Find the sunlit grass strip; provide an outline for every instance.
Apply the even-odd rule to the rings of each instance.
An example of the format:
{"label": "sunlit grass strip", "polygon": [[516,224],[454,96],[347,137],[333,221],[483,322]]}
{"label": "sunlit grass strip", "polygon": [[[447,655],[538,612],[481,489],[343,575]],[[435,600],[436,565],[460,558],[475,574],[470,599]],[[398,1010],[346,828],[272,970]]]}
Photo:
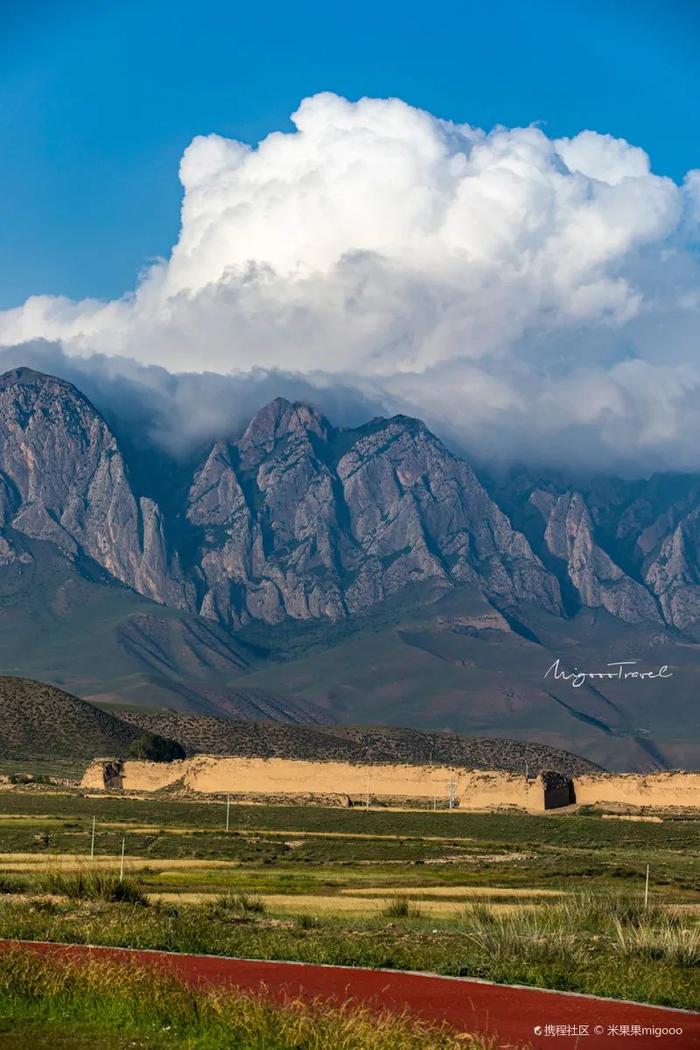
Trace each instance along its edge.
{"label": "sunlit grass strip", "polygon": [[73,1027],[78,1034],[82,1025],[136,1038],[167,1036],[167,1046],[204,1050],[271,1050],[410,1050],[465,1050],[496,1050],[495,1041],[424,1023],[407,1015],[381,1014],[350,1004],[338,1007],[321,1002],[308,1003],[301,1000],[279,1006],[260,996],[240,993],[189,989],[173,978],[117,963],[94,961],[79,963],[54,957],[45,959],[34,952],[18,949],[0,957],[0,1004],[4,1015],[17,1018],[19,1024],[33,1022]]}
{"label": "sunlit grass strip", "polygon": [[210,897],[205,904],[156,903],[148,907],[86,899],[0,897],[0,937],[147,948],[194,954],[216,954],[251,958],[420,971],[572,991],[692,1009],[700,1002],[700,961],[698,954],[700,923],[696,914],[652,905],[645,909],[642,897],[598,894],[576,895],[537,909],[519,908],[505,913],[487,902],[464,903],[460,912],[438,920],[427,914],[423,903],[416,915],[411,898],[395,898],[398,913],[363,916],[289,910],[282,913],[253,895],[231,893]]}

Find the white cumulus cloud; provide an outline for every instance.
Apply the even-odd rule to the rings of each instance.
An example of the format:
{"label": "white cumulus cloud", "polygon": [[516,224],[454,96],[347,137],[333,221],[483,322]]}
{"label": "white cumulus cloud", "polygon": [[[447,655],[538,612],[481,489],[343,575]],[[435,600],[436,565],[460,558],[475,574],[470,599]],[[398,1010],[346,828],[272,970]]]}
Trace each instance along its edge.
{"label": "white cumulus cloud", "polygon": [[37,339],[56,340],[68,356],[117,355],[177,372],[295,375],[326,399],[331,389],[351,390],[384,406],[422,415],[468,449],[492,456],[567,460],[596,467],[608,461],[635,470],[700,467],[700,360],[698,356],[700,172],[690,172],[682,187],[653,173],[643,149],[589,129],[571,138],[551,139],[538,127],[480,129],[443,120],[394,99],[351,102],[330,93],[305,99],[293,117],[294,132],[271,134],[254,147],[216,135],[194,138],[181,160],[180,175],[184,191],[180,236],[169,258],[149,267],[130,295],[110,303],[39,296],[0,314],[0,345],[13,346]]}

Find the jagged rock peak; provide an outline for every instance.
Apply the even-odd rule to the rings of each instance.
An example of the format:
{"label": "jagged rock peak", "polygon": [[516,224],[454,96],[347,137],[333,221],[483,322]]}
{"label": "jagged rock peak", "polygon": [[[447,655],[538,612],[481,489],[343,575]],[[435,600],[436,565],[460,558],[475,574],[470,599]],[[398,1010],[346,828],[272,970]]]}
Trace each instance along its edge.
{"label": "jagged rock peak", "polygon": [[71,383],[55,376],[35,370],[26,366],[19,366],[0,375],[0,390],[5,390],[14,387],[35,387],[39,389],[48,387],[70,393],[78,400],[89,405],[90,403],[83,393]]}
{"label": "jagged rock peak", "polygon": [[506,605],[525,600],[556,614],[561,608],[558,585],[480,485],[467,463],[453,455],[422,422],[402,415],[377,419],[356,429],[336,431],[310,407],[278,399],[259,412],[237,445],[238,463],[229,448],[216,444],[195,476],[189,495],[188,520],[200,531],[198,557],[205,589],[199,611],[236,627],[252,618],[276,623],[283,619],[339,618],[359,612],[417,582],[438,578],[447,586],[467,583]]}
{"label": "jagged rock peak", "polygon": [[135,495],[116,438],[101,415],[72,384],[48,375],[21,367],[0,377],[0,525],[55,545],[69,558],[88,556],[119,581],[166,604],[187,605],[189,589],[181,577],[177,559],[168,559],[162,516],[154,501]]}
{"label": "jagged rock peak", "polygon": [[280,396],[267,404],[256,413],[236,443],[240,453],[241,465],[245,468],[253,467],[273,451],[280,442],[291,438],[308,437],[312,435],[323,441],[327,440],[332,428],[326,419],[311,406],[298,402],[291,402]]}
{"label": "jagged rock peak", "polygon": [[684,629],[700,620],[700,476],[614,484],[610,481],[570,486],[563,480],[534,477],[486,489],[466,462],[448,449],[420,420],[402,415],[376,418],[354,429],[336,429],[312,406],[278,397],[257,412],[238,440],[218,440],[191,479],[181,523],[172,507],[164,517],[157,503],[135,492],[119,443],[102,416],[72,383],[22,366],[0,376],[0,564],[10,564],[24,556],[12,539],[16,533],[55,544],[69,560],[87,555],[119,581],[163,603],[188,608],[234,629],[252,620],[339,618],[358,613],[414,584],[436,579],[444,587],[468,585],[479,590],[499,608],[525,603],[561,616],[563,587],[566,612],[599,607],[629,623],[666,623]]}
{"label": "jagged rock peak", "polygon": [[545,521],[544,543],[550,554],[565,563],[568,578],[578,594],[581,604],[590,607],[602,607],[618,618],[633,623],[660,622],[661,618],[653,598],[643,586],[626,575],[601,546],[596,542],[594,526],[588,505],[579,491],[565,492],[557,498],[543,490],[535,490],[528,501],[539,510]]}
{"label": "jagged rock peak", "polygon": [[[33,415],[35,427],[43,419],[50,419],[54,425],[64,426],[74,433],[82,427],[91,430],[93,436],[100,434],[112,447],[116,447],[116,440],[104,418],[87,397],[74,384],[55,376],[22,366],[0,375],[0,402],[2,406],[0,422],[0,428],[13,418],[21,428],[24,420],[29,426]],[[0,473],[3,465],[0,461]]]}

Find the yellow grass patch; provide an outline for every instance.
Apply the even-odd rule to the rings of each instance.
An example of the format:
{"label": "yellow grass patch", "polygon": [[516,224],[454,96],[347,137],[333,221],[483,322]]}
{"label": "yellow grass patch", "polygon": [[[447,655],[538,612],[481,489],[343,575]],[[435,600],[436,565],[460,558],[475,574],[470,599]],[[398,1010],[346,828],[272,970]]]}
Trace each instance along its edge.
{"label": "yellow grass patch", "polygon": [[[383,911],[395,898],[393,891],[387,897],[385,889],[384,895],[377,897],[354,896],[330,897],[315,895],[304,895],[296,896],[275,894],[261,896],[266,906],[270,911],[278,911],[294,914],[352,913],[359,914],[370,914]],[[432,901],[416,901],[416,906],[421,914],[427,917],[440,918],[460,912],[464,905],[458,901]],[[498,903],[490,906],[493,911],[503,912],[522,908],[528,905]]]}
{"label": "yellow grass patch", "polygon": [[[341,896],[270,894],[258,895],[269,912],[290,915],[327,916],[331,914],[343,915],[370,916],[382,912],[395,898],[392,890],[391,895],[371,898],[355,896]],[[427,918],[443,918],[457,914],[463,910],[464,905],[458,901],[421,901],[415,903],[421,915]],[[206,893],[185,893],[166,892],[149,894],[149,900],[167,903],[200,904],[216,900],[216,894]],[[540,905],[513,903],[486,903],[486,907],[496,913],[503,914],[517,910],[534,909]]]}
{"label": "yellow grass patch", "polygon": [[[547,897],[556,898],[566,896],[565,891],[534,888],[510,888],[479,886],[442,886],[420,886],[402,887],[390,890],[392,896],[405,896],[411,898],[418,896],[425,897],[445,897],[460,898],[501,897],[516,898]],[[387,893],[387,887],[361,887],[363,888],[341,890],[341,894],[350,894],[354,896],[375,896]]]}
{"label": "yellow grass patch", "polygon": [[[98,855],[91,859],[87,854],[49,854],[16,853],[12,854],[0,854],[0,872],[28,872],[54,867],[63,871],[79,870],[83,868],[111,868],[120,863],[120,855]],[[146,869],[154,871],[188,869],[226,869],[240,867],[239,862],[213,859],[188,859],[176,858],[166,859],[144,858],[132,858],[127,855],[126,866],[131,872]]]}
{"label": "yellow grass patch", "polygon": [[398,841],[444,842],[448,843],[457,842],[461,843],[475,841],[473,837],[466,837],[458,834],[454,836],[412,835],[402,834],[378,834],[359,832],[329,832],[296,830],[292,832],[289,830],[249,829],[235,829],[235,833],[239,835],[250,836],[288,837],[292,834],[299,839],[311,838],[330,839],[371,840]]}

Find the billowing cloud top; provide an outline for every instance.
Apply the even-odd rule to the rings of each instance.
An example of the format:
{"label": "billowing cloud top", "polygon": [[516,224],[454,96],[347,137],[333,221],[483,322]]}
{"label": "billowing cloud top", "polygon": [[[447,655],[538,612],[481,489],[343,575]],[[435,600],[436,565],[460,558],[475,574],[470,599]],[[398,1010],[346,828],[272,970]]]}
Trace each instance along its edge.
{"label": "billowing cloud top", "polygon": [[282,386],[302,376],[323,401],[329,390],[355,390],[386,408],[419,414],[482,456],[529,457],[597,467],[612,458],[614,466],[640,470],[700,467],[700,365],[697,334],[700,309],[700,172],[691,172],[682,186],[652,173],[644,150],[590,130],[569,139],[551,140],[537,127],[485,131],[439,119],[395,99],[349,101],[328,93],[305,99],[293,117],[295,132],[271,134],[255,148],[215,135],[195,138],[183,156],[179,173],[184,189],[180,237],[169,258],[146,270],[133,294],[108,303],[37,296],[0,315],[0,343],[8,346],[39,338],[59,341],[67,355],[119,355],[180,372],[208,370],[240,374],[273,371]]}

